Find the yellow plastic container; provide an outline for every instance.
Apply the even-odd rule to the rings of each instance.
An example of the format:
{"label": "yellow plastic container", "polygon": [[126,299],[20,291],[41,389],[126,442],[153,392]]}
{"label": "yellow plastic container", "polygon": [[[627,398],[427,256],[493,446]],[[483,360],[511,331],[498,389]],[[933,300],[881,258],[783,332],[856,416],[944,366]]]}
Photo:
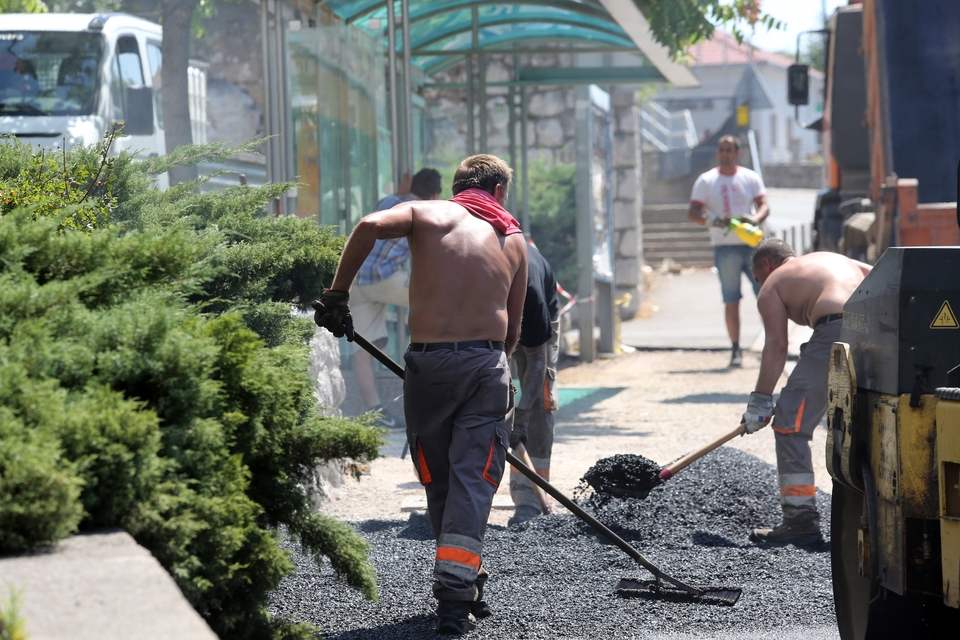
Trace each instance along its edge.
{"label": "yellow plastic container", "polygon": [[750,247],[754,248],[760,244],[764,237],[763,231],[757,226],[751,223],[742,221],[735,219],[731,219],[729,225],[729,230],[733,232],[738,238]]}

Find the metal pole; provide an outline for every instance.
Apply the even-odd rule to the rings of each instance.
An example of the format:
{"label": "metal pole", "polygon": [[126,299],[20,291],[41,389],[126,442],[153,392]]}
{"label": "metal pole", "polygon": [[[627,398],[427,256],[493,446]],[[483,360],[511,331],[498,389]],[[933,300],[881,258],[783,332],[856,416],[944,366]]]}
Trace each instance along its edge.
{"label": "metal pole", "polygon": [[[476,99],[475,92],[475,67],[474,54],[467,55],[466,79],[467,81],[467,104],[468,108],[467,119],[467,147],[469,156],[476,153],[476,134],[474,118],[476,113],[475,108]],[[478,47],[479,35],[479,22],[478,7],[474,5],[471,9],[471,50],[476,51]]]}
{"label": "metal pole", "polygon": [[409,0],[401,0],[402,37],[403,45],[403,85],[402,90],[403,96],[404,132],[404,172],[412,175],[414,162],[412,114],[410,74],[411,76],[409,13]]}
{"label": "metal pole", "polygon": [[466,115],[467,133],[466,147],[467,151],[467,155],[473,155],[475,151],[474,141],[475,137],[474,126],[474,102],[473,79],[473,55],[467,55],[465,61],[466,91],[466,103],[467,111]]}
{"label": "metal pole", "polygon": [[581,361],[590,362],[595,358],[596,350],[593,333],[595,322],[594,282],[593,259],[594,223],[591,170],[592,160],[591,137],[592,119],[592,109],[589,86],[577,87],[575,110],[576,134],[575,140],[576,172],[575,184],[576,213],[577,260],[579,275],[578,279],[579,335]]}
{"label": "metal pole", "polygon": [[487,103],[486,80],[486,71],[485,58],[483,54],[478,54],[478,85],[479,101],[478,99],[479,113],[478,147],[481,152],[488,152],[487,143]]}
{"label": "metal pole", "polygon": [[[516,171],[517,167],[516,142],[516,94],[515,90],[512,86],[508,88],[507,100],[508,110],[508,154],[510,166]],[[509,189],[508,198],[508,209],[513,212],[516,212],[516,180],[513,188]],[[529,233],[529,229],[524,228],[525,233]]]}
{"label": "metal pole", "polygon": [[527,133],[528,121],[528,110],[527,87],[520,87],[520,107],[521,167],[521,182],[522,194],[521,224],[526,233],[530,235],[529,196],[528,169],[529,160],[528,153],[528,137]]}
{"label": "metal pole", "polygon": [[[265,88],[269,94],[271,87],[271,71],[273,67],[270,54],[269,15],[269,7],[267,1],[260,3],[262,57]],[[267,182],[277,182],[275,148],[273,121],[274,117],[274,106],[271,98],[267,94],[265,102],[266,111],[265,118],[268,138],[266,142],[267,170]]]}
{"label": "metal pole", "polygon": [[387,8],[388,36],[388,82],[390,97],[389,103],[390,109],[391,139],[391,156],[394,191],[399,187],[401,174],[399,158],[399,126],[397,108],[398,103],[396,73],[396,44],[394,0],[389,0],[386,4]]}

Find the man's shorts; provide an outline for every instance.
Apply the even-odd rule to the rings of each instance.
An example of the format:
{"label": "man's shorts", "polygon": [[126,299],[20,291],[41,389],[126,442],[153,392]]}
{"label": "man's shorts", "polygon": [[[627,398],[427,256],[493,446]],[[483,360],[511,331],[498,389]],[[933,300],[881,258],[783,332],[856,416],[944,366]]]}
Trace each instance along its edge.
{"label": "man's shorts", "polygon": [[742,245],[724,245],[714,246],[714,252],[715,264],[720,282],[722,298],[725,304],[737,303],[741,298],[741,274],[746,275],[756,295],[759,290],[759,285],[754,279],[752,273],[752,258],[754,251],[750,246]]}
{"label": "man's shorts", "polygon": [[397,271],[389,277],[368,285],[355,285],[351,288],[349,305],[355,331],[371,342],[387,338],[386,317],[387,305],[409,307],[409,296],[407,278],[409,274],[405,271]]}

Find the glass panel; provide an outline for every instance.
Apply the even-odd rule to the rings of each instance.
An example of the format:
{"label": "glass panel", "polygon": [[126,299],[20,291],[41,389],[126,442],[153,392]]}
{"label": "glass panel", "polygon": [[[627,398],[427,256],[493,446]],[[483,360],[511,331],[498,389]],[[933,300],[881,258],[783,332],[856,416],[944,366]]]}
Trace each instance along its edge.
{"label": "glass panel", "polygon": [[117,48],[117,56],[119,72],[124,85],[130,87],[143,87],[145,84],[138,43],[135,37],[131,36],[125,36],[118,39]]}
{"label": "glass panel", "polygon": [[102,35],[92,33],[7,31],[0,34],[0,115],[53,115],[57,116],[90,114],[96,109],[99,84],[97,80],[103,46]]}
{"label": "glass panel", "polygon": [[360,216],[371,211],[381,194],[392,192],[389,139],[386,118],[386,96],[383,46],[376,40],[354,28],[342,24],[290,31],[287,35],[289,93],[291,97],[294,158],[298,181],[297,216],[317,216],[322,224],[337,225],[345,234]]}

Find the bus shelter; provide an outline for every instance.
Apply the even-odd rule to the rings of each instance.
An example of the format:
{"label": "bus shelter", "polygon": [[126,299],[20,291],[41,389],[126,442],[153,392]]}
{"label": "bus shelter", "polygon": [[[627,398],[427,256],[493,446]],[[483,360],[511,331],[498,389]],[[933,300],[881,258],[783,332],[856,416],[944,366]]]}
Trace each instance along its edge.
{"label": "bus shelter", "polygon": [[[321,223],[337,225],[346,234],[358,217],[370,211],[374,201],[416,170],[423,148],[423,113],[432,107],[423,97],[431,90],[455,90],[462,96],[467,127],[463,148],[467,154],[485,151],[491,116],[506,119],[509,161],[517,173],[509,207],[529,230],[529,148],[527,120],[530,90],[539,87],[576,87],[576,145],[577,256],[580,276],[576,289],[581,358],[591,360],[595,355],[593,328],[600,324],[600,351],[616,351],[615,268],[613,229],[613,196],[618,178],[612,168],[614,133],[610,88],[656,82],[693,87],[697,82],[687,68],[674,62],[653,38],[646,20],[631,0],[530,0],[506,3],[463,0],[328,0],[305,7],[279,0],[261,0],[266,83],[272,90],[268,106],[268,170],[273,181],[297,179],[300,186],[284,204],[285,211],[318,216]],[[532,64],[540,53],[564,53],[571,64],[547,66]],[[506,93],[506,113],[491,114],[486,107],[489,93]],[[491,78],[488,72],[492,60],[508,60],[509,77]]]}

